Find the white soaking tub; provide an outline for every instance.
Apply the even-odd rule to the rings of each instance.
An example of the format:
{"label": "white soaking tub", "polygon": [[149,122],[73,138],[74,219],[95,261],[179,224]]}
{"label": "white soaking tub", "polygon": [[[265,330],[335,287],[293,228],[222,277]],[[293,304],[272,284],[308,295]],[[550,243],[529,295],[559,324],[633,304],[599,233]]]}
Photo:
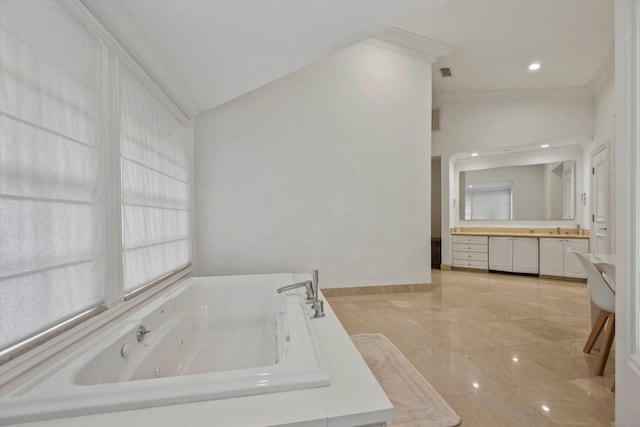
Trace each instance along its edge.
{"label": "white soaking tub", "polygon": [[[100,413],[106,412],[327,386],[329,382],[310,333],[308,308],[299,294],[276,294],[276,288],[293,283],[293,276],[289,274],[272,275],[190,278],[174,290],[159,297],[139,311],[99,333],[84,347],[0,400],[0,421],[4,424]],[[137,333],[142,325],[149,331],[139,343]]]}

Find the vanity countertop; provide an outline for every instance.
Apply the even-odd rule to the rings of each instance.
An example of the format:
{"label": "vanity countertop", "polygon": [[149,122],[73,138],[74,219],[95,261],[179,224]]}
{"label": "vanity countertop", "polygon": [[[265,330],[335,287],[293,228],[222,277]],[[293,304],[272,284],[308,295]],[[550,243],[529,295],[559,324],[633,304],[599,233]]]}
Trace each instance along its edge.
{"label": "vanity countertop", "polygon": [[494,237],[527,237],[550,238],[564,238],[589,239],[589,230],[583,230],[582,234],[578,234],[577,228],[561,228],[558,235],[556,228],[513,228],[491,227],[455,227],[450,229],[451,235],[491,236]]}

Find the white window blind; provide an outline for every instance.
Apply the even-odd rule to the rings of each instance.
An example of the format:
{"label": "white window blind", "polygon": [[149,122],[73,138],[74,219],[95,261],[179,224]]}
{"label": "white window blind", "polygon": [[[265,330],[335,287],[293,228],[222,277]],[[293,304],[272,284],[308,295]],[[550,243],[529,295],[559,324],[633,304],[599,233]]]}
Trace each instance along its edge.
{"label": "white window blind", "polygon": [[15,1],[3,0],[0,4],[0,301],[0,348],[2,349],[102,303],[104,291],[104,190],[101,140],[101,81],[100,44],[58,2],[47,0]]}
{"label": "white window blind", "polygon": [[126,68],[121,68],[120,79],[121,119],[121,146],[124,289],[130,291],[190,263],[191,249],[189,223],[190,178],[186,146],[187,128],[161,103]]}
{"label": "white window blind", "polygon": [[512,219],[512,182],[503,182],[477,183],[466,186],[465,193],[465,220],[508,220]]}

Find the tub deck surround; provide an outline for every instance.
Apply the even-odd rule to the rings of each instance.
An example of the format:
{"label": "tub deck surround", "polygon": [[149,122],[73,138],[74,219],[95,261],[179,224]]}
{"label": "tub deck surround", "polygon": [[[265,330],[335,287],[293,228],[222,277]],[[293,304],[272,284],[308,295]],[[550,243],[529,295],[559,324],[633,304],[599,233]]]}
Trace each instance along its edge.
{"label": "tub deck surround", "polygon": [[[113,427],[113,425],[170,426],[186,424],[191,426],[230,425],[256,426],[297,424],[307,426],[340,426],[378,424],[393,418],[392,406],[352,343],[329,305],[325,305],[326,318],[310,319],[309,306],[301,303],[304,290],[283,296],[287,309],[294,312],[298,306],[301,317],[297,327],[288,319],[291,349],[295,346],[296,328],[306,329],[315,355],[325,379],[317,377],[308,384],[311,388],[275,390],[265,394],[230,397],[214,400],[191,401],[179,399],[163,403],[159,406],[138,408],[122,402],[110,407],[109,412],[63,418],[46,418],[45,423],[31,422],[22,425]],[[176,388],[176,396],[186,394],[183,385],[175,385],[175,380],[221,375],[257,370],[263,372],[265,367],[251,368],[246,365],[279,366],[268,360],[276,355],[281,358],[282,347],[263,352],[264,343],[257,340],[260,354],[265,354],[266,359],[250,357],[229,362],[241,365],[221,367],[226,370],[206,374],[173,376],[150,380],[126,381],[138,375],[144,378],[150,375],[148,368],[145,375],[135,367],[124,373],[105,372],[100,378],[92,374],[91,363],[96,363],[106,370],[110,370],[110,364],[97,363],[101,353],[106,348],[120,352],[122,347],[118,337],[123,331],[135,340],[135,331],[140,323],[130,321],[117,324],[118,331],[110,330],[108,339],[102,339],[102,345],[92,346],[91,338],[87,340],[87,346],[92,349],[83,358],[82,369],[87,369],[74,379],[88,385],[74,385],[88,390],[93,387],[108,387],[121,392],[131,385],[159,381],[165,387],[136,393],[159,397]],[[143,310],[152,332],[145,337],[153,354],[153,320],[150,315],[161,316],[161,309],[173,308],[167,305],[173,290],[158,298],[166,305],[152,303]],[[43,369],[40,379],[51,379],[54,375],[48,374],[52,367],[60,373],[78,372],[75,363],[62,360]],[[203,368],[202,362],[195,363],[196,356],[175,365],[165,361],[155,363],[167,364],[167,375],[172,375],[171,366],[183,365],[184,370],[195,369],[192,373],[200,373]],[[274,291],[277,286],[309,279],[309,275],[286,275],[285,280],[270,284]],[[173,327],[163,333],[170,335],[192,323],[193,318],[187,316],[188,324],[184,318],[174,321]],[[287,361],[308,365],[309,360],[297,360],[289,351],[280,364],[285,365]],[[223,317],[244,309],[227,304],[221,309]],[[247,289],[227,289],[249,299],[254,298]],[[28,384],[8,394],[19,392],[25,395],[36,390]],[[7,423],[6,400],[2,399],[2,425]],[[185,342],[185,346],[196,343],[200,338],[196,332],[200,326],[197,322],[191,343]],[[64,390],[60,390],[60,402],[65,403]],[[254,339],[264,333],[253,331]],[[102,399],[90,393],[89,399]],[[264,300],[264,295],[257,295],[256,300]],[[210,381],[199,385],[203,387],[210,385]],[[43,398],[41,403],[48,405]]]}
{"label": "tub deck surround", "polygon": [[458,235],[500,237],[527,237],[550,238],[566,238],[589,239],[589,230],[582,230],[581,235],[576,228],[560,228],[559,235],[554,227],[517,228],[487,227],[454,227],[449,230],[452,236]]}

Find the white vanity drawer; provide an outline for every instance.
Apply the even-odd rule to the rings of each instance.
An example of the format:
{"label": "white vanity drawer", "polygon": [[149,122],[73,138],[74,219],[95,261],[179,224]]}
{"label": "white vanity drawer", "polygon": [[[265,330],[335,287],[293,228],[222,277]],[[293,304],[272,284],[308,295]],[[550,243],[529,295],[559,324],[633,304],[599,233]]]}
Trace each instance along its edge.
{"label": "white vanity drawer", "polygon": [[484,244],[488,244],[488,237],[486,236],[473,236],[459,235],[455,235],[453,236],[452,237],[452,242],[455,243],[467,243]]}
{"label": "white vanity drawer", "polygon": [[475,252],[481,252],[488,253],[488,244],[466,243],[453,243],[453,251],[468,252],[466,251]]}
{"label": "white vanity drawer", "polygon": [[453,262],[453,266],[456,267],[472,268],[483,269],[487,270],[488,268],[488,261],[474,260],[468,260],[454,259]]}
{"label": "white vanity drawer", "polygon": [[488,261],[488,254],[485,252],[472,252],[468,251],[466,252],[454,251],[453,254],[453,258],[455,259],[466,260],[475,260]]}

